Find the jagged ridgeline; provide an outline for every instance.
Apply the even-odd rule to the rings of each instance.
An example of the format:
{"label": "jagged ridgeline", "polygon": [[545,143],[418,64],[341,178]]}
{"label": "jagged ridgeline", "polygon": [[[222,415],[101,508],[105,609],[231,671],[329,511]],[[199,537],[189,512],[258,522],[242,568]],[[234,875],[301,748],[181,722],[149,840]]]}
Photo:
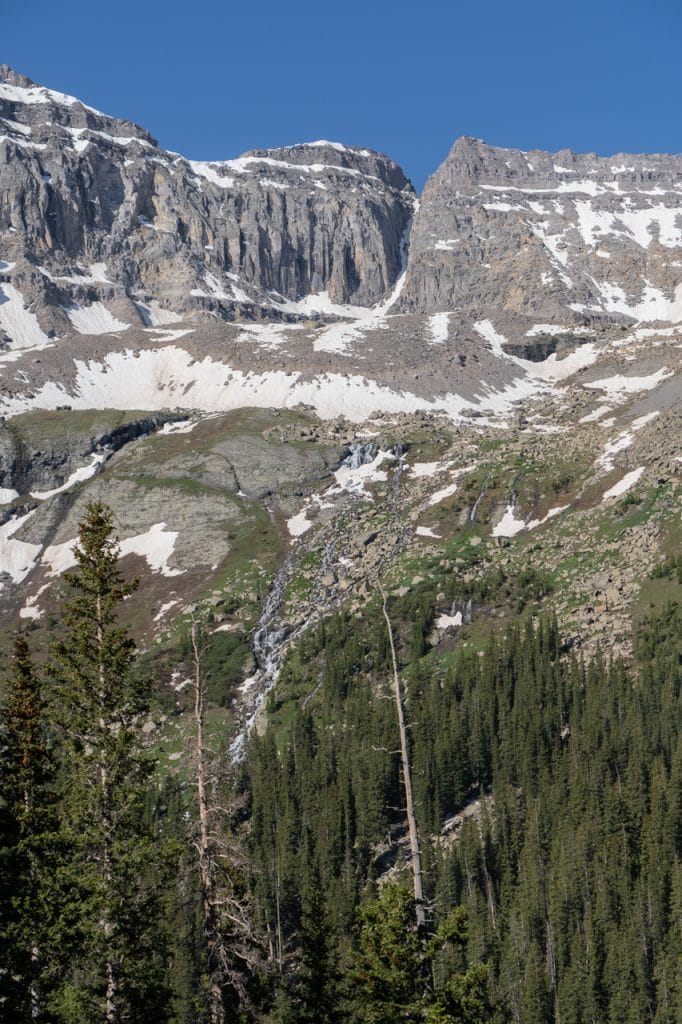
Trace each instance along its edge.
{"label": "jagged ridgeline", "polygon": [[[0,829],[0,1018],[10,1024],[218,1024],[243,1018],[268,1024],[677,1024],[682,1019],[680,663],[682,439],[682,157],[523,152],[460,138],[418,197],[394,161],[370,149],[323,140],[200,163],[166,150],[144,129],[0,67],[0,648],[3,652]],[[74,596],[74,579],[107,595],[111,646],[93,626],[98,600]],[[426,899],[414,906],[414,816]],[[88,565],[73,551],[86,523],[92,528]]]}

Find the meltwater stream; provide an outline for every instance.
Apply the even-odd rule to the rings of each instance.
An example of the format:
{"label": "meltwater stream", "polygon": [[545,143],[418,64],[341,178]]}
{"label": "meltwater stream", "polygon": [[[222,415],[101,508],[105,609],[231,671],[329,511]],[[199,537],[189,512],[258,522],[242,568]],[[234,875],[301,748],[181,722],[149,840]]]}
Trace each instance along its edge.
{"label": "meltwater stream", "polygon": [[[313,616],[294,623],[282,622],[282,614],[287,586],[298,560],[305,551],[296,545],[289,553],[277,572],[272,585],[263,602],[260,619],[251,639],[251,647],[256,663],[256,671],[240,685],[241,703],[246,716],[237,735],[230,746],[230,757],[234,762],[243,755],[245,743],[263,703],[276,683],[282,663],[289,646],[313,620]],[[337,481],[342,470],[352,472],[375,461],[379,450],[375,442],[355,442],[349,446],[348,454],[337,470]],[[334,540],[325,545],[323,556],[323,573],[327,572],[333,558]],[[351,481],[349,485],[341,484],[337,491],[353,493]]]}

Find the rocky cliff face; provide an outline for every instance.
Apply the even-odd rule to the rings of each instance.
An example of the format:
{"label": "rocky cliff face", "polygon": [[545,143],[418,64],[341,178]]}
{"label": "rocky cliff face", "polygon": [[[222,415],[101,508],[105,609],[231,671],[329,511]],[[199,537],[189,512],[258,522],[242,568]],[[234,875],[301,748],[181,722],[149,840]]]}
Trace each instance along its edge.
{"label": "rocky cliff face", "polygon": [[46,334],[76,330],[93,334],[116,329],[114,321],[151,324],[202,311],[230,319],[237,315],[280,318],[292,312],[290,304],[313,294],[327,293],[320,302],[322,310],[333,304],[374,305],[389,293],[401,269],[401,244],[412,213],[415,194],[397,165],[379,154],[325,142],[246,154],[238,159],[212,163],[192,162],[160,148],[150,134],[130,122],[111,118],[65,95],[40,87],[4,65],[0,67],[0,271],[13,267],[11,286],[20,292]]}
{"label": "rocky cliff face", "polygon": [[427,183],[412,232],[408,272],[400,303],[401,310],[421,313],[458,310],[520,314],[551,322],[670,321],[682,318],[682,290],[679,285],[682,262],[682,156],[622,155],[606,158],[563,151],[555,154],[495,148],[465,137],[456,142],[446,160]]}
{"label": "rocky cliff face", "polygon": [[[143,587],[127,607],[131,623],[148,645],[197,605],[215,627],[214,642],[245,653],[229,680],[237,712],[248,722],[290,643],[334,607],[359,612],[381,584],[400,597],[428,582],[434,646],[459,644],[486,614],[503,627],[531,600],[538,614],[555,614],[576,643],[628,654],[633,620],[656,595],[652,574],[666,554],[679,550],[682,491],[680,380],[682,369],[682,157],[522,153],[463,138],[427,184],[418,209],[412,188],[396,165],[379,154],[326,142],[257,152],[219,163],[195,163],[161,149],[149,134],[1,68],[0,73],[0,435],[0,638],[24,618],[45,637],[86,501],[102,499],[113,508],[127,572],[143,576]],[[159,674],[178,695],[182,688],[183,658],[170,644]]]}

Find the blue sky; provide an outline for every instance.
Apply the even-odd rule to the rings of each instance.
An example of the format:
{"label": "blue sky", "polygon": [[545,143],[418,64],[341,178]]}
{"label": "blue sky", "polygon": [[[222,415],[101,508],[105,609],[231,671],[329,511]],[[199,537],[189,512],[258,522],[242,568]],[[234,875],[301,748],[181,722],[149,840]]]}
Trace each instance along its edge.
{"label": "blue sky", "polygon": [[107,3],[43,0],[20,4],[4,1],[1,59],[45,85],[77,95],[91,105],[142,124],[165,146],[198,160],[233,157],[248,149],[326,138],[381,150],[398,161],[419,189],[460,134],[476,135],[496,145],[557,150],[564,147],[607,154],[619,151],[677,152],[681,150],[682,6],[678,0],[541,0],[424,0],[412,5],[399,0],[344,0],[332,4],[307,0],[231,0],[182,3],[177,0],[111,0]]}

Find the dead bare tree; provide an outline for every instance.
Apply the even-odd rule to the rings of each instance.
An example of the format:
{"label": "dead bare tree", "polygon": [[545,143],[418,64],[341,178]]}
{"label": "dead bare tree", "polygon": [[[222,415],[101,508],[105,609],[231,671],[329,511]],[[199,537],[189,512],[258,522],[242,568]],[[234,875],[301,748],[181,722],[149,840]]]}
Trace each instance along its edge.
{"label": "dead bare tree", "polygon": [[393,686],[400,736],[401,754],[410,849],[417,924],[420,930],[425,927],[426,919],[422,875],[421,858],[414,804],[411,772],[402,694],[392,624],[388,614],[386,594],[381,586],[379,587],[383,601],[383,613],[387,627],[393,670]]}
{"label": "dead bare tree", "polygon": [[235,828],[242,802],[228,786],[221,786],[220,766],[207,747],[205,724],[205,682],[202,671],[200,624],[193,619],[190,632],[193,668],[195,740],[195,773],[198,825],[195,840],[201,900],[204,948],[208,977],[208,999],[211,1024],[226,1024],[230,1005],[235,1002],[241,1009],[250,1008],[248,981],[263,967],[263,943],[255,927],[247,886],[248,862],[244,845]]}

